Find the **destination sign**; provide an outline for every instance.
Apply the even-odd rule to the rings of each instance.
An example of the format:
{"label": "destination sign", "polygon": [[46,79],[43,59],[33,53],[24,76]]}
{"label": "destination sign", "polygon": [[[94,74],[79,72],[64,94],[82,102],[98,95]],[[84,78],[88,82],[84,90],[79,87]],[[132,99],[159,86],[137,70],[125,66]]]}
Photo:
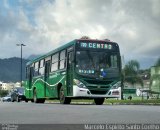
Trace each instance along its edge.
{"label": "destination sign", "polygon": [[95,43],[87,42],[89,43],[84,42],[80,42],[80,47],[83,48],[87,48],[100,49],[112,49],[112,45],[111,44],[99,43]]}

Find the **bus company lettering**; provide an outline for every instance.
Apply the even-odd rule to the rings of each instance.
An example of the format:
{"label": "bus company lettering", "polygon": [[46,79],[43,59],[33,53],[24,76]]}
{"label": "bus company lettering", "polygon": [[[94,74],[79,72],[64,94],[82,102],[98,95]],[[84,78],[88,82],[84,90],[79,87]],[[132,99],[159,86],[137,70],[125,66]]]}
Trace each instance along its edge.
{"label": "bus company lettering", "polygon": [[108,44],[98,43],[92,43],[88,42],[90,43],[81,42],[80,45],[80,47],[84,48],[88,48],[99,49],[112,49],[112,45]]}

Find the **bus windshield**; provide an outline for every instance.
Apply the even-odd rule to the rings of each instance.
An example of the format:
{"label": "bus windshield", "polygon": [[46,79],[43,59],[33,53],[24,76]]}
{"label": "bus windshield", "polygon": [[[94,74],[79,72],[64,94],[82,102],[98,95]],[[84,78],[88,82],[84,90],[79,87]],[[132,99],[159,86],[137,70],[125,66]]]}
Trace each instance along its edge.
{"label": "bus windshield", "polygon": [[118,65],[118,55],[115,53],[110,53],[102,51],[100,52],[92,51],[88,51],[89,50],[85,51],[77,51],[76,54],[76,72],[81,75],[94,77],[99,78],[110,78],[117,77],[119,72]]}

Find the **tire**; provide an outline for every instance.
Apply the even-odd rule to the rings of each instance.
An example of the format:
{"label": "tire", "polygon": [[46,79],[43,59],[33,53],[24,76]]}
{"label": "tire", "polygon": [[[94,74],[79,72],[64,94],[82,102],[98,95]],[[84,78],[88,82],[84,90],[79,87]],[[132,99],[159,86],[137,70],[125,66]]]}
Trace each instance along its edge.
{"label": "tire", "polygon": [[25,99],[25,102],[28,103],[28,101],[29,100]]}
{"label": "tire", "polygon": [[[44,103],[45,101],[45,99],[38,99],[37,97],[37,93],[35,88],[33,95],[33,102],[36,103]],[[31,101],[32,103],[32,100]]]}
{"label": "tire", "polygon": [[34,103],[34,100],[33,99],[29,100],[33,103]]}
{"label": "tire", "polygon": [[7,99],[7,102],[11,102],[11,99]]}
{"label": "tire", "polygon": [[20,100],[18,96],[16,98],[17,103],[18,102],[20,102]]}
{"label": "tire", "polygon": [[44,103],[45,101],[45,99],[39,99],[39,103]]}
{"label": "tire", "polygon": [[14,102],[14,100],[12,96],[11,98],[11,102]]}
{"label": "tire", "polygon": [[102,105],[104,102],[105,98],[95,98],[94,101],[96,105]]}
{"label": "tire", "polygon": [[61,86],[59,93],[60,103],[63,104],[70,104],[71,100],[71,98],[69,98],[65,97],[63,88]]}

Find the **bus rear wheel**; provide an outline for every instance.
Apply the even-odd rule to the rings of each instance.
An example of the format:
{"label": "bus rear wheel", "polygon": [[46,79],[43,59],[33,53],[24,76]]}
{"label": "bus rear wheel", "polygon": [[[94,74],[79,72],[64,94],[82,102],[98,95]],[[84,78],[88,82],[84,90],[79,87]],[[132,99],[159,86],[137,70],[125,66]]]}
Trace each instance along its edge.
{"label": "bus rear wheel", "polygon": [[96,105],[102,105],[104,102],[104,98],[95,98],[94,101]]}
{"label": "bus rear wheel", "polygon": [[71,100],[70,98],[65,97],[64,91],[62,87],[61,86],[59,93],[60,98],[59,96],[60,100],[60,103],[63,104],[70,104]]}

